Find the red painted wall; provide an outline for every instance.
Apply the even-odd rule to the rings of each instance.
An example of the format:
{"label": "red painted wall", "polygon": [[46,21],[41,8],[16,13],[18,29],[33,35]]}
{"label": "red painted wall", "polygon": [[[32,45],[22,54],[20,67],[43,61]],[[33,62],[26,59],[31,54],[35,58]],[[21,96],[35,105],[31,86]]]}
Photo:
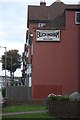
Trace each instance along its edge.
{"label": "red painted wall", "polygon": [[33,51],[32,69],[32,98],[35,99],[42,99],[46,98],[49,93],[60,94],[69,94],[75,91],[78,91],[78,27],[75,23],[75,12],[73,11],[66,11],[66,28],[65,30],[61,30],[61,41],[59,42],[36,42],[36,33],[34,30]]}

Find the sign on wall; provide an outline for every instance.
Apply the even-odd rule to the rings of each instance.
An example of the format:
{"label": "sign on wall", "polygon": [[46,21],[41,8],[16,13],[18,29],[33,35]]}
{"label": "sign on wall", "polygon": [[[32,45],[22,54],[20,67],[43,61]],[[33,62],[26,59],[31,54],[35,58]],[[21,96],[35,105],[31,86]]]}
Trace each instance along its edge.
{"label": "sign on wall", "polygon": [[36,40],[39,41],[60,41],[60,30],[36,30]]}

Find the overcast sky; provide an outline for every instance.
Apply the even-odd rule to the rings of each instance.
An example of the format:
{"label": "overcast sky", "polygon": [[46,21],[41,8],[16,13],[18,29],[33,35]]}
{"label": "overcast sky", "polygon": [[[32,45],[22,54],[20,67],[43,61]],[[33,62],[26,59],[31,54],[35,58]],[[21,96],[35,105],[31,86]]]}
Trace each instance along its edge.
{"label": "overcast sky", "polygon": [[[19,52],[21,55],[24,49],[24,44],[26,40],[26,36],[27,20],[27,9],[28,5],[40,5],[40,2],[41,0],[0,0],[0,46],[8,47],[7,48],[7,50],[15,49],[19,50]],[[67,4],[78,4],[79,0],[63,0],[61,1]],[[45,0],[47,6],[52,4],[52,3],[56,1],[57,0]],[[5,49],[4,48],[0,48],[0,58],[3,53],[4,53]],[[1,64],[0,62],[0,75],[4,75],[4,73],[1,69],[3,68],[1,68]],[[17,70],[16,75],[21,75],[21,70]],[[42,0],[43,2],[44,0]]]}

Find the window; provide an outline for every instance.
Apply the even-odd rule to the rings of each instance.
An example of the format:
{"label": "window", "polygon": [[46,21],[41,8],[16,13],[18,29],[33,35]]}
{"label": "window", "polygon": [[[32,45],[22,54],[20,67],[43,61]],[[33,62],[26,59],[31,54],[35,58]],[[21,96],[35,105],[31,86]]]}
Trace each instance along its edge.
{"label": "window", "polygon": [[39,28],[45,26],[45,23],[38,23],[38,26]]}
{"label": "window", "polygon": [[80,12],[75,12],[75,22],[76,24],[80,24]]}

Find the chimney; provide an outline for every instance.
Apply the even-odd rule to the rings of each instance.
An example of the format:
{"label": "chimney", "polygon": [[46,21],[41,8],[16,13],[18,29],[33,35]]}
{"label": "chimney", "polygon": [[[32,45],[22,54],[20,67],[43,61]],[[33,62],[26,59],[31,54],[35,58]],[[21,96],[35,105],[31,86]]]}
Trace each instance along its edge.
{"label": "chimney", "polygon": [[46,6],[46,4],[45,0],[43,0],[45,1],[41,0],[40,5],[40,6],[44,6],[42,7]]}
{"label": "chimney", "polygon": [[60,0],[56,0],[55,2],[62,2]]}

